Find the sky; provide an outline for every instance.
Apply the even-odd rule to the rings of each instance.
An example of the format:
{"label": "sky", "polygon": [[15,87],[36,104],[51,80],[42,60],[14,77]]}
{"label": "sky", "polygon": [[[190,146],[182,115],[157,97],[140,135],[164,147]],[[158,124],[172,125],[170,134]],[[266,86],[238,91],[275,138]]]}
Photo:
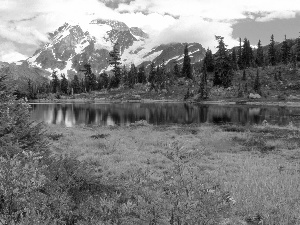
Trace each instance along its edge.
{"label": "sky", "polygon": [[149,34],[154,43],[160,44],[174,42],[198,42],[205,48],[210,48],[214,53],[217,43],[214,35],[223,36],[226,44],[230,47],[237,45],[240,36],[243,40],[246,36],[254,47],[260,38],[263,45],[268,44],[272,33],[275,37],[275,41],[282,42],[285,34],[289,38],[298,38],[300,29],[300,7],[299,0],[199,0],[0,0],[0,61],[12,62],[29,58],[41,46],[49,41],[47,33],[54,31],[66,22],[71,23],[85,24],[97,18],[118,20],[124,22],[130,27],[139,27]]}

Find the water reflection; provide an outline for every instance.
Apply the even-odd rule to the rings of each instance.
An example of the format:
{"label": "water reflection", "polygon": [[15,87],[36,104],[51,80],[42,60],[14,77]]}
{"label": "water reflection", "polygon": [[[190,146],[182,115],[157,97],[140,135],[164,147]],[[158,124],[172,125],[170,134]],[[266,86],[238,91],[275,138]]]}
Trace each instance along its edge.
{"label": "water reflection", "polygon": [[292,117],[292,115],[300,115],[300,108],[272,107],[261,107],[233,106],[203,105],[198,105],[179,103],[135,103],[113,104],[79,104],[32,104],[31,113],[32,119],[39,121],[43,121],[50,124],[59,124],[71,127],[75,125],[84,124],[113,125],[126,125],[139,120],[145,120],[152,124],[170,124],[177,123],[181,124],[200,123],[231,123],[247,125],[248,124],[259,124],[266,119],[270,124],[287,125],[291,121],[296,125],[300,125],[300,119],[296,117]]}

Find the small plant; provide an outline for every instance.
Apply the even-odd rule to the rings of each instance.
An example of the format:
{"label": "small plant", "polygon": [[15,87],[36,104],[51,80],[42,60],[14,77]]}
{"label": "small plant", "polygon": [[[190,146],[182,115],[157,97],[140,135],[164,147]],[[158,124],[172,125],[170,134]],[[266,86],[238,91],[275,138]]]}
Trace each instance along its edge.
{"label": "small plant", "polygon": [[110,136],[110,134],[95,134],[97,135],[92,135],[91,138],[96,139],[102,139]]}
{"label": "small plant", "polygon": [[61,133],[53,133],[45,135],[51,140],[56,141],[63,137],[63,134]]}

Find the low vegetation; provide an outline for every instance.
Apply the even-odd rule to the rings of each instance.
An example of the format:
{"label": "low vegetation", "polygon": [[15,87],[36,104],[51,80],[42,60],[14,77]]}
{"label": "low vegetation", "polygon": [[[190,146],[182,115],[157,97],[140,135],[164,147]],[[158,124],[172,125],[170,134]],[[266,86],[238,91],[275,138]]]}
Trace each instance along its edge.
{"label": "low vegetation", "polygon": [[32,123],[29,119],[28,105],[21,101],[16,101],[1,78],[0,85],[0,151],[0,224],[67,224],[168,224],[172,225],[191,224],[299,224],[300,207],[299,202],[300,177],[299,170],[299,130],[291,124],[286,127],[271,126],[266,122],[261,126],[238,127],[226,125],[222,126],[198,125],[166,126],[154,126],[142,121],[126,126],[78,126],[70,128],[54,125],[45,127],[41,124]]}

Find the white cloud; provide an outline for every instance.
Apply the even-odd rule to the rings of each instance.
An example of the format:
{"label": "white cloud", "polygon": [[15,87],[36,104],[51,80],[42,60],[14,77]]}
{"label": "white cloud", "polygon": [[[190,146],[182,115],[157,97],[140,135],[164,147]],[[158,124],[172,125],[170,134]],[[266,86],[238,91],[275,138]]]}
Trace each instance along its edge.
{"label": "white cloud", "polygon": [[183,42],[196,42],[201,43],[205,48],[209,47],[213,50],[217,43],[215,39],[215,35],[222,35],[225,39],[225,43],[230,46],[233,46],[237,44],[237,41],[233,40],[231,36],[232,32],[232,28],[230,23],[214,21],[208,21],[198,16],[184,16],[179,19],[174,23],[170,26],[164,30],[157,36],[156,41],[158,43]]}
{"label": "white cloud", "polygon": [[276,11],[274,12],[266,13],[266,15],[262,16],[257,18],[256,21],[261,22],[265,22],[270,21],[276,19],[286,19],[295,18],[296,16],[296,12],[294,11]]}
{"label": "white cloud", "polygon": [[4,62],[13,63],[11,62],[16,62],[18,61],[27,59],[28,57],[18,52],[14,51],[15,52],[6,52],[3,54],[1,54],[0,61]]}
{"label": "white cloud", "polygon": [[17,51],[15,46],[10,42],[5,42],[0,44],[0,61],[5,62],[9,62],[9,63],[27,59],[29,57],[27,56],[22,54]]}
{"label": "white cloud", "polygon": [[139,10],[144,11],[161,13],[163,14],[167,12],[174,15],[192,16],[200,16],[204,18],[208,18],[216,20],[230,20],[241,19],[246,18],[244,12],[257,12],[264,11],[268,12],[279,11],[281,12],[286,11],[299,11],[300,9],[299,1],[297,0],[280,1],[268,0],[251,0],[253,1],[245,0],[200,0],[136,0],[128,4],[120,4],[119,8],[120,12],[124,10],[132,12]]}
{"label": "white cloud", "polygon": [[[96,18],[113,19],[119,20],[124,22],[129,26],[137,26],[142,28],[152,36],[158,42],[178,41],[195,42],[199,42],[205,47],[213,48],[216,44],[214,39],[214,35],[220,35],[225,37],[225,43],[231,46],[236,42],[231,38],[232,30],[231,26],[236,20],[247,18],[254,19],[253,13],[265,12],[265,14],[256,20],[262,22],[272,20],[276,18],[293,18],[300,9],[299,0],[290,0],[286,1],[272,0],[203,0],[104,0],[69,0],[0,0],[0,37],[15,43],[25,44],[38,47],[43,42],[47,42],[47,33],[52,32],[64,23],[69,22],[82,24],[87,23]],[[106,6],[109,1],[113,2],[114,7],[120,6],[115,10]],[[176,19],[170,15],[176,16],[180,19]],[[9,53],[8,49],[5,53]]]}

